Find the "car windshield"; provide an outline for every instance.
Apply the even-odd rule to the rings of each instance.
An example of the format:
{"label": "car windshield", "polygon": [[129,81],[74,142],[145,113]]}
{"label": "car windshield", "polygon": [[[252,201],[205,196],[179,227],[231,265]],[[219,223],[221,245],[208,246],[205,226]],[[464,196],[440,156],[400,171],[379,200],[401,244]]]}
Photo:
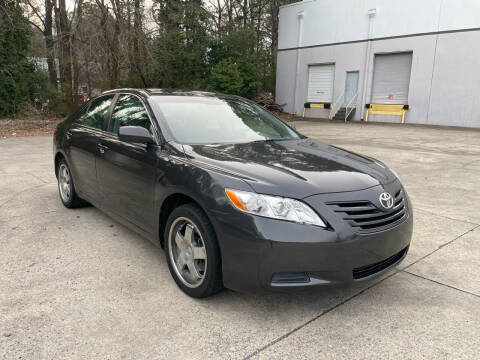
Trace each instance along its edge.
{"label": "car windshield", "polygon": [[201,96],[162,96],[153,96],[153,102],[157,105],[173,136],[178,142],[186,144],[240,143],[259,141],[299,139],[300,135],[269,112],[254,104],[238,99],[226,99],[217,97]]}

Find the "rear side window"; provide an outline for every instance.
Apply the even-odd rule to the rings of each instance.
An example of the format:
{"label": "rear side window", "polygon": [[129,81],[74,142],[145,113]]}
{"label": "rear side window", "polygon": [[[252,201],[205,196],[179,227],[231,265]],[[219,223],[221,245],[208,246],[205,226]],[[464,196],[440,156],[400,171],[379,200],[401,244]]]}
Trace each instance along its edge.
{"label": "rear side window", "polygon": [[85,114],[88,109],[89,105],[88,103],[84,103],[69,116],[66,120],[68,122],[79,122],[79,119]]}
{"label": "rear side window", "polygon": [[109,132],[117,134],[121,126],[140,126],[150,130],[151,125],[148,114],[141,101],[136,96],[125,94],[119,97],[114,107],[108,129]]}
{"label": "rear side window", "polygon": [[114,96],[115,95],[107,95],[93,100],[87,112],[82,115],[78,120],[78,122],[86,126],[87,126],[99,129],[103,129],[103,124]]}

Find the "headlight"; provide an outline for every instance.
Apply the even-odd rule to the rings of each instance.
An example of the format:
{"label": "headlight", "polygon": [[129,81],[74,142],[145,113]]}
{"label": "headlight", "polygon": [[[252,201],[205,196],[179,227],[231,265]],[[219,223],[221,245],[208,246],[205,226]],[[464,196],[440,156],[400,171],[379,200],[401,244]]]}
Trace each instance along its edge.
{"label": "headlight", "polygon": [[241,211],[256,215],[272,218],[319,226],[325,228],[326,224],[322,220],[309,206],[302,202],[293,199],[273,196],[263,195],[255,193],[229,189],[225,189],[227,196],[233,205]]}

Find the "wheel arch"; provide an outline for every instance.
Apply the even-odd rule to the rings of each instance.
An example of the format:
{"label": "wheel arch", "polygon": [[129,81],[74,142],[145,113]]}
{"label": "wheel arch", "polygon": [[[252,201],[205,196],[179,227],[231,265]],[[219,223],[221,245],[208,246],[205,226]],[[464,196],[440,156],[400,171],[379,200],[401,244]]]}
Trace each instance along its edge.
{"label": "wheel arch", "polygon": [[163,235],[164,231],[168,218],[173,210],[178,207],[185,204],[191,203],[195,204],[200,207],[209,219],[211,223],[211,221],[204,207],[198,200],[191,196],[181,192],[175,192],[168,195],[162,202],[159,212],[158,233],[160,245],[163,249],[165,240]]}
{"label": "wheel arch", "polygon": [[57,151],[54,158],[54,167],[55,175],[58,179],[58,170],[59,164],[62,159],[66,161],[68,165],[68,162],[65,155],[61,151]]}

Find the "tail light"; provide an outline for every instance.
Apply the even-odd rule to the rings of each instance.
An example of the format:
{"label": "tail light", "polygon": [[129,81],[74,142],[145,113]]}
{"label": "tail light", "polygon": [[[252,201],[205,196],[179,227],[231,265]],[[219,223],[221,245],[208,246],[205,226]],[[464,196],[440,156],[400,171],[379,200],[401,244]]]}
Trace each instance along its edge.
{"label": "tail light", "polygon": [[53,131],[53,137],[55,137],[57,133],[57,127],[55,127]]}

